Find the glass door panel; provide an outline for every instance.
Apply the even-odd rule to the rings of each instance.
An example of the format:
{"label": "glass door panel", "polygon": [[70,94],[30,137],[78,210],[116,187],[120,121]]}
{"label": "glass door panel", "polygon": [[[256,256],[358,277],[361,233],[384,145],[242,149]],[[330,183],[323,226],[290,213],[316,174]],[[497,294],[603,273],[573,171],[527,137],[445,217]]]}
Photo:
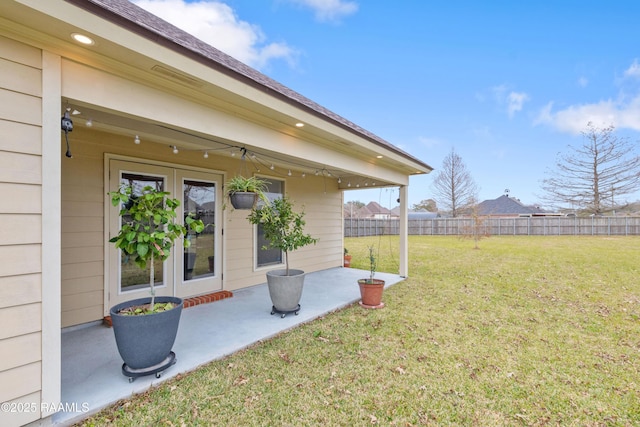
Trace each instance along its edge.
{"label": "glass door panel", "polygon": [[[150,277],[150,264],[144,271],[135,264],[133,256],[128,255],[120,250],[120,276],[119,293],[135,290],[149,289]],[[144,187],[150,186],[159,191],[165,191],[165,178],[160,176],[143,175],[125,172],[121,173],[120,185],[130,186],[132,189],[132,198],[140,196]],[[164,285],[164,272],[162,260],[154,260],[154,281],[155,289]],[[132,221],[131,216],[121,216],[121,225],[126,223]]]}
{"label": "glass door panel", "polygon": [[203,221],[205,228],[203,232],[197,233],[190,231],[187,236],[191,246],[184,251],[184,264],[183,281],[194,280],[215,275],[215,199],[216,184],[212,182],[205,182],[193,180],[183,180],[183,195],[184,217],[191,215],[195,218]]}
{"label": "glass door panel", "polygon": [[186,237],[190,243],[188,248],[181,247],[182,253],[182,262],[177,271],[180,282],[177,288],[177,295],[183,297],[208,293],[222,289],[221,270],[221,243],[222,229],[219,222],[222,179],[220,175],[194,171],[176,170],[176,183],[181,186],[183,218],[190,214],[204,222],[206,228],[200,233],[190,232]]}
{"label": "glass door panel", "polygon": [[[109,285],[109,296],[106,309],[118,303],[137,298],[145,298],[150,296],[150,267],[144,270],[140,269],[135,263],[132,258],[108,243],[109,267],[107,273],[107,278]],[[169,191],[173,195],[173,169],[117,160],[110,160],[109,191],[116,191],[124,184],[132,187],[134,197],[139,196],[146,185],[160,190]],[[154,284],[157,295],[174,295],[173,282],[172,278],[173,274],[174,250],[165,262],[157,259],[154,263]],[[109,198],[109,238],[116,235],[125,221],[130,221],[131,218],[118,216],[121,206],[112,207]]]}

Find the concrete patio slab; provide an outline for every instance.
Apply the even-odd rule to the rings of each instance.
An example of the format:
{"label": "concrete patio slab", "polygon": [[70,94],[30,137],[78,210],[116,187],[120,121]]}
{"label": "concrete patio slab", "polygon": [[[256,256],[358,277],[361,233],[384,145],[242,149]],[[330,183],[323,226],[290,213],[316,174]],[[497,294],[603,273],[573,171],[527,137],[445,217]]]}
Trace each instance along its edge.
{"label": "concrete patio slab", "polygon": [[[122,399],[147,390],[151,387],[179,374],[188,372],[213,360],[219,359],[294,327],[356,302],[360,297],[357,279],[368,277],[368,271],[338,267],[307,274],[304,287],[299,315],[288,314],[285,318],[270,314],[271,306],[266,283],[234,292],[233,297],[183,310],[177,337],[173,349],[177,357],[177,363],[165,371],[158,380],[154,375],[137,378],[132,384],[121,372],[122,361],[118,353],[112,329],[99,324],[62,331],[62,403],[72,410],[58,413],[50,418],[51,425],[60,426],[70,425]],[[385,273],[376,273],[375,277],[386,281],[386,288],[403,280],[401,276]]]}

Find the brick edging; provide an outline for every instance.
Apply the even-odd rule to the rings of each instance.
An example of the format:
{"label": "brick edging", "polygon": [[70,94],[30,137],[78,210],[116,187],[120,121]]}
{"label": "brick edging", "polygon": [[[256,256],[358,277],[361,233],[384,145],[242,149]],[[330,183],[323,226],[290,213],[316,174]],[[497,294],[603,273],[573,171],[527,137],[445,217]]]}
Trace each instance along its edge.
{"label": "brick edging", "polygon": [[[233,297],[233,292],[224,290],[208,294],[183,299],[183,308],[188,308],[217,301],[224,299]],[[103,324],[108,327],[112,327],[111,316],[105,316],[103,319]]]}

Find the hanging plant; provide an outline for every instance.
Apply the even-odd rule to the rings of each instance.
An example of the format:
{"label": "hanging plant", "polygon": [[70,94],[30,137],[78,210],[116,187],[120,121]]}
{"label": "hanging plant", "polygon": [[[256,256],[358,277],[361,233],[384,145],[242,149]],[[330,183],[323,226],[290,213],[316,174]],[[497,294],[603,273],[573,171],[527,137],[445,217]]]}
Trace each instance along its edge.
{"label": "hanging plant", "polygon": [[225,191],[229,198],[232,205],[235,209],[250,209],[254,207],[258,199],[260,199],[267,202],[268,200],[266,196],[268,181],[255,176],[248,177],[248,178],[241,175],[238,175],[228,180],[225,184]]}

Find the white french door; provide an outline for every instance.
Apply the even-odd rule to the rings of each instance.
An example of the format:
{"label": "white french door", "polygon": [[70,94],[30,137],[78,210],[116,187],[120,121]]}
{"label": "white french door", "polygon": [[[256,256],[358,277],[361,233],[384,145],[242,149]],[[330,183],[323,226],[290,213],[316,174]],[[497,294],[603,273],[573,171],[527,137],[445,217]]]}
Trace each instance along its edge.
{"label": "white french door", "polygon": [[[162,295],[186,297],[198,295],[222,289],[220,208],[222,175],[129,161],[111,159],[109,163],[109,191],[115,191],[122,185],[131,185],[135,194],[139,194],[144,186],[150,186],[171,193],[171,197],[180,200],[181,204],[177,210],[178,217],[183,219],[189,212],[206,223],[203,233],[189,233],[186,237],[191,243],[190,248],[184,248],[182,239],[177,241],[167,261],[155,261],[155,283],[156,295]],[[127,256],[109,244],[108,255],[108,301],[106,307],[135,298],[149,297],[149,270],[143,271]],[[119,213],[120,207],[109,206],[109,238],[115,236],[126,218],[120,218]]]}

